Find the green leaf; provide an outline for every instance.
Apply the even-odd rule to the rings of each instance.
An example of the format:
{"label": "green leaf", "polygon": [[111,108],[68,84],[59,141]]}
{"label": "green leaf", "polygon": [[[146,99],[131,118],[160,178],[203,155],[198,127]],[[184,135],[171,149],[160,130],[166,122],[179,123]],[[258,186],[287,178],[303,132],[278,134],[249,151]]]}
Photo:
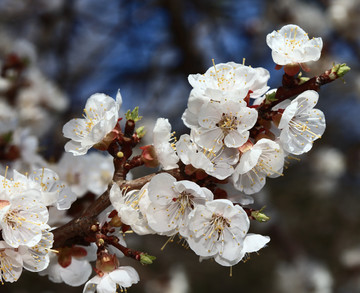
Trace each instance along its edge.
{"label": "green leaf", "polygon": [[138,112],[139,108],[138,105],[137,107],[135,107],[133,111],[128,110],[126,114],[125,115],[126,119],[129,120],[133,120],[135,122],[139,121],[143,118],[142,117],[141,115],[140,117]]}

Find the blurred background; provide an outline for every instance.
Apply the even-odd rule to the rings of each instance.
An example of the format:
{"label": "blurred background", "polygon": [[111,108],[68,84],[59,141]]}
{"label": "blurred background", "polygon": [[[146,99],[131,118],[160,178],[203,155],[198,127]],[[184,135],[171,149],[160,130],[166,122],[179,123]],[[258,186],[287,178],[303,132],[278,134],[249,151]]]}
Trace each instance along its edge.
{"label": "blurred background", "polygon": [[[128,292],[167,293],[235,292],[298,293],[302,292],[331,293],[360,292],[360,102],[360,2],[356,0],[149,0],[0,0],[0,53],[2,72],[11,82],[1,79],[0,120],[8,131],[14,125],[27,126],[27,130],[12,138],[19,145],[25,146],[26,153],[13,149],[0,156],[1,169],[16,156],[22,156],[21,167],[42,162],[43,158],[54,163],[61,157],[65,140],[62,136],[61,127],[73,117],[79,117],[87,99],[93,93],[102,92],[115,97],[117,90],[121,89],[124,111],[139,106],[144,119],[142,123],[151,130],[157,116],[168,118],[178,135],[188,132],[180,118],[185,109],[191,88],[187,81],[188,74],[205,72],[212,65],[211,58],[217,63],[232,61],[249,65],[266,68],[271,74],[269,85],[273,88],[280,86],[282,71],[276,71],[265,38],[267,34],[289,23],[297,24],[313,37],[322,37],[324,44],[321,60],[310,65],[310,77],[331,68],[333,63],[347,63],[352,69],[344,78],[322,87],[318,107],[325,113],[327,128],[322,139],[316,142],[311,152],[300,157],[300,161],[290,160],[284,177],[269,180],[265,189],[255,196],[255,208],[267,207],[265,211],[272,219],[266,224],[252,223],[250,231],[272,237],[269,245],[246,261],[235,266],[231,278],[228,269],[209,261],[198,263],[198,257],[175,242],[160,251],[167,238],[156,236],[138,237],[134,235],[126,236],[128,246],[158,256],[154,265],[143,267],[131,260],[123,260],[122,265],[132,265],[138,270],[142,282],[131,287]],[[82,292],[82,287],[73,288],[52,283],[45,277],[24,272],[19,281],[4,287],[3,292]]]}

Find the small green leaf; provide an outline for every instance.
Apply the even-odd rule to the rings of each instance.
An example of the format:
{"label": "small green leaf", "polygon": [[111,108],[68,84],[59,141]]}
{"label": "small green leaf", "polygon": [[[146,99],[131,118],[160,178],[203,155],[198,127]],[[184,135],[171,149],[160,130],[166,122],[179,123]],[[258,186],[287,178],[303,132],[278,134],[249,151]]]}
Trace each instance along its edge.
{"label": "small green leaf", "polygon": [[255,211],[252,211],[251,214],[252,217],[259,222],[266,222],[271,219],[269,218],[271,217],[269,217],[263,213],[262,212],[265,208],[265,206],[259,210]]}
{"label": "small green leaf", "polygon": [[136,132],[137,136],[140,138],[144,137],[146,133],[145,127],[143,126],[142,126],[138,128],[137,127]]}
{"label": "small green leaf", "polygon": [[133,111],[128,110],[126,114],[125,115],[126,119],[129,120],[133,120],[135,122],[139,121],[143,118],[142,117],[141,115],[140,117],[138,112],[139,108],[138,105],[137,107],[135,107]]}
{"label": "small green leaf", "polygon": [[140,263],[144,265],[148,265],[153,263],[153,261],[157,258],[154,256],[152,256],[146,253],[142,253],[140,256]]}
{"label": "small green leaf", "polygon": [[265,101],[266,99],[266,104],[269,104],[277,100],[276,97],[276,91],[275,91],[271,93],[266,95]]}

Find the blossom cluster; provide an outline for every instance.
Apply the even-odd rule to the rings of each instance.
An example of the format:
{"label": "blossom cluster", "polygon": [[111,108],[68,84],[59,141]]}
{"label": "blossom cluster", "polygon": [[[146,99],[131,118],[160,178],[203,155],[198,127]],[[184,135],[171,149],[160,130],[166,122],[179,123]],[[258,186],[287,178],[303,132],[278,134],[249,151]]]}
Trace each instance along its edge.
{"label": "blossom cluster", "polygon": [[[265,120],[259,110],[269,99],[274,90],[270,91],[267,83],[271,75],[265,68],[255,68],[232,62],[215,64],[213,60],[213,65],[203,74],[193,74],[189,76],[189,82],[193,87],[188,102],[188,106],[182,117],[184,123],[190,130],[190,134],[182,134],[175,144],[171,139],[171,126],[167,119],[159,118],[153,130],[155,156],[164,171],[182,165],[187,176],[193,180],[179,180],[166,173],[158,174],[137,193],[133,191],[124,195],[115,184],[111,190],[110,199],[120,215],[121,219],[139,234],[155,233],[172,237],[177,234],[184,238],[191,249],[203,259],[212,258],[221,265],[230,266],[237,264],[248,253],[257,251],[269,243],[270,237],[248,233],[250,223],[249,218],[239,199],[235,202],[218,197],[209,189],[200,185],[207,178],[215,178],[219,181],[229,181],[234,188],[246,194],[254,194],[264,187],[267,177],[273,178],[283,175],[285,158],[290,154],[299,155],[309,151],[314,141],[321,137],[325,129],[325,115],[319,110],[314,108],[318,100],[318,92],[311,90],[305,91],[292,100],[285,100],[271,108],[271,117]],[[290,25],[277,32],[268,35],[268,44],[274,47],[273,51],[274,61],[280,65],[295,64],[318,59],[320,55],[321,40],[314,44],[300,28]],[[282,55],[275,50],[284,50]],[[287,56],[282,59],[278,56]]]}
{"label": "blossom cluster", "polygon": [[[127,247],[124,237],[125,233],[133,232],[139,235],[156,234],[168,237],[167,243],[177,237],[202,260],[211,259],[222,266],[231,267],[263,248],[269,243],[271,237],[249,232],[251,220],[265,221],[269,219],[262,211],[249,208],[255,201],[252,196],[264,188],[267,178],[283,177],[286,159],[309,152],[315,140],[320,139],[325,130],[325,120],[323,112],[315,108],[320,95],[311,87],[299,91],[299,87],[311,79],[295,75],[301,70],[310,71],[305,62],[316,61],[321,57],[322,38],[310,39],[302,29],[295,25],[288,25],[269,34],[266,39],[277,69],[285,69],[282,87],[272,89],[267,85],[271,74],[263,67],[256,68],[232,62],[213,64],[204,74],[189,74],[188,80],[192,88],[182,120],[190,132],[176,137],[167,118],[157,118],[153,132],[152,144],[140,147],[141,154],[133,155],[133,151],[145,134],[144,126],[136,127],[141,118],[137,107],[121,117],[122,97],[119,90],[115,99],[102,93],[93,94],[86,102],[83,117],[70,120],[63,126],[63,135],[71,140],[65,144],[65,153],[56,164],[40,159],[34,165],[41,163],[43,167],[24,175],[14,169],[11,180],[0,176],[0,282],[15,282],[24,268],[47,276],[55,283],[64,282],[72,287],[85,284],[83,292],[115,292],[129,287],[139,281],[139,275],[133,267],[120,265],[119,258],[126,256],[150,265],[156,257]],[[13,134],[17,122],[10,119],[12,108],[0,107],[0,133]],[[64,225],[76,208],[66,212],[76,200],[84,203],[92,196],[96,200],[89,208],[77,213],[74,221]],[[131,170],[140,166],[159,167],[158,172],[131,181]],[[345,74],[348,67],[340,65],[325,74],[329,82]],[[108,155],[90,152],[91,148],[106,151]],[[94,260],[96,275],[89,280]],[[31,155],[36,153],[37,143],[33,143]]]}
{"label": "blossom cluster", "polygon": [[53,242],[53,235],[50,230],[52,229],[48,224],[49,216],[48,207],[53,206],[60,210],[69,209],[76,196],[61,181],[56,173],[49,169],[44,168],[33,171],[30,175],[24,175],[14,170],[13,178],[9,179],[5,177],[0,176],[0,227],[1,234],[0,247],[0,281],[15,282],[20,276],[23,268],[33,272],[38,272],[43,270],[49,265],[49,255]]}

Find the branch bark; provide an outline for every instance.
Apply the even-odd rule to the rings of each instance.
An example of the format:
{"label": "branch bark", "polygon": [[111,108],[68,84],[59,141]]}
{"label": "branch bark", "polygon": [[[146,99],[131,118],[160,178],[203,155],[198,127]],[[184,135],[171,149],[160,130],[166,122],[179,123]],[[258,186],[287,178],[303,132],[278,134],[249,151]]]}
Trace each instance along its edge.
{"label": "branch bark", "polygon": [[282,86],[278,88],[276,92],[275,97],[272,102],[268,102],[266,99],[257,109],[260,117],[267,119],[271,119],[270,115],[272,107],[287,99],[298,95],[308,90],[314,90],[318,92],[322,86],[328,83],[332,82],[340,77],[334,69],[336,65],[334,65],[332,69],[326,71],[322,74],[314,77],[303,83],[300,83],[300,78],[294,78],[284,73],[283,79]]}
{"label": "branch bark", "polygon": [[[80,217],[74,219],[68,223],[52,231],[54,235],[54,241],[53,248],[58,248],[66,246],[71,246],[91,233],[91,226],[97,223],[97,216],[108,207],[111,205],[109,195],[112,184],[110,184],[105,192],[94,202],[88,207]],[[133,190],[140,189],[158,173],[153,173],[146,176],[133,180],[128,180],[130,181],[119,179],[114,182],[119,185],[121,189],[126,188],[128,191]],[[179,167],[171,170],[165,171],[179,180],[182,178]]]}

